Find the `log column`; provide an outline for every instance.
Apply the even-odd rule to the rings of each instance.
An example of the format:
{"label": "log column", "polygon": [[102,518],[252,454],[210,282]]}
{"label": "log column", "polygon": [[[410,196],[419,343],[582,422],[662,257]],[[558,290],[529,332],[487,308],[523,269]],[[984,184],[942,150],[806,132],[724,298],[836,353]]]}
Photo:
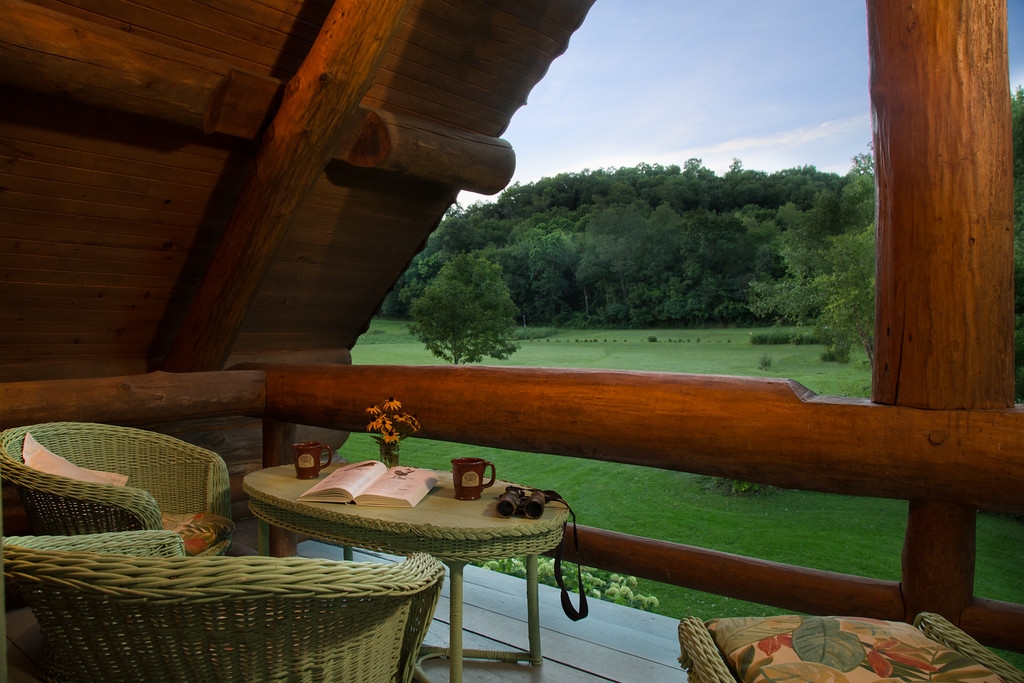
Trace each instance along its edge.
{"label": "log column", "polygon": [[[903,0],[868,0],[871,99],[877,187],[877,284],[873,400],[880,403],[926,409],[995,409],[1013,406],[1013,253],[1011,133],[1006,0],[938,0],[926,4]],[[907,618],[924,609],[939,612],[956,622],[973,595],[976,510],[935,500],[912,501],[903,554],[903,589]],[[932,448],[943,449],[943,434],[920,434]]]}

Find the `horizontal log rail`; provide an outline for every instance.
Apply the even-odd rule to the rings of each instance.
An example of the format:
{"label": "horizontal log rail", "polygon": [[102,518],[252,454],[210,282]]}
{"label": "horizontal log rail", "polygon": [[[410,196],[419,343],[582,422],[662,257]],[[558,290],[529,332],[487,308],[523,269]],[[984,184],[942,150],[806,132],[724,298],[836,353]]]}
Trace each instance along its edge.
{"label": "horizontal log rail", "polygon": [[268,374],[268,409],[275,419],[360,432],[365,426],[364,407],[393,394],[416,412],[424,426],[417,436],[484,446],[622,462],[808,490],[900,499],[941,499],[995,512],[1024,514],[1024,468],[1019,467],[1019,454],[1024,452],[1024,412],[1019,407],[1005,410],[925,410],[879,405],[866,400],[822,397],[788,380],[641,372],[452,366],[257,366]]}
{"label": "horizontal log rail", "polygon": [[898,583],[794,566],[681,544],[667,542],[582,526],[578,526],[578,548],[573,541],[572,534],[567,534],[563,558],[580,564],[701,591],[812,614],[869,615],[879,619],[903,620],[904,608]]}
{"label": "horizontal log rail", "polygon": [[0,383],[0,429],[51,421],[71,421],[94,422],[132,426],[225,416],[259,416],[264,412],[266,399],[264,374],[257,370],[235,373],[215,372],[180,374],[158,372],[142,375],[84,379],[27,381]]}

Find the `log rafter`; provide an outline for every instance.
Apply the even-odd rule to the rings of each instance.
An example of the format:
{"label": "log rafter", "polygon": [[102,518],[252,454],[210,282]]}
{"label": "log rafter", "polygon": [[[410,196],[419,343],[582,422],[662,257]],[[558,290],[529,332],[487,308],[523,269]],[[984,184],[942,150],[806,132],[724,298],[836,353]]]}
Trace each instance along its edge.
{"label": "log rafter", "polygon": [[[0,0],[0,11],[7,20],[0,23],[0,82],[6,85],[79,102],[108,110],[144,116],[201,130],[255,140],[275,116],[285,85],[280,79],[239,69],[225,62],[19,0]],[[512,147],[502,139],[461,130],[413,116],[362,107],[345,124],[330,158],[360,167],[395,172],[482,194],[495,194],[509,184],[516,164]]]}
{"label": "log rafter", "polygon": [[263,138],[238,200],[200,286],[164,360],[163,369],[171,371],[217,370],[223,367],[258,288],[284,240],[292,220],[325,168],[346,125],[369,87],[389,41],[410,6],[412,0],[383,0],[373,3],[336,0],[309,54],[286,88],[281,105]]}

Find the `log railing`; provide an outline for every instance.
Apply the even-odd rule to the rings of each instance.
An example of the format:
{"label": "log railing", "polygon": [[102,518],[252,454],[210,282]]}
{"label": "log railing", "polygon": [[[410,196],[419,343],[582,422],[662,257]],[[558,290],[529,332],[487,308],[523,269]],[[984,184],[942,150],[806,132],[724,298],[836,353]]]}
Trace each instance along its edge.
{"label": "log railing", "polygon": [[[416,406],[426,438],[516,450],[628,463],[825,492],[956,504],[986,510],[1024,514],[1024,469],[1011,463],[1024,449],[1024,412],[1020,409],[964,411],[916,410],[862,401],[821,397],[785,380],[655,373],[525,368],[302,365],[262,365],[221,372],[144,375],[114,378],[0,383],[0,428],[53,420],[74,420],[145,425],[232,415],[264,415],[264,463],[273,465],[286,450],[294,424],[362,432],[366,407],[387,393]],[[911,585],[930,575],[917,573],[895,582],[798,567],[586,527],[580,529],[580,555],[570,545],[567,555],[587,565],[754,602],[807,613],[856,614],[889,619],[906,619],[906,589],[928,596],[929,585]],[[985,644],[1024,652],[1024,605],[973,597],[959,614],[948,615]],[[937,582],[955,566],[936,565]]]}
{"label": "log railing", "polygon": [[[1001,410],[919,410],[855,400],[824,398],[784,380],[657,373],[478,367],[320,366],[262,366],[267,378],[267,416],[277,425],[292,423],[359,431],[364,427],[364,407],[378,400],[383,391],[415,406],[424,429],[418,436],[460,443],[644,465],[808,490],[959,505],[967,508],[1021,514],[1024,510],[1024,470],[1012,465],[1024,447],[1024,412],[1017,408]],[[930,579],[947,584],[946,572],[960,571],[956,565],[935,565],[930,572],[905,574],[900,583],[807,569],[595,529],[581,529],[579,559],[583,564],[783,608],[814,613],[857,614],[888,619],[910,619],[905,592],[928,597],[930,585],[908,585]],[[973,598],[960,613],[947,615],[986,644],[1024,652],[1024,605]],[[945,606],[942,595],[935,595],[936,610]]]}

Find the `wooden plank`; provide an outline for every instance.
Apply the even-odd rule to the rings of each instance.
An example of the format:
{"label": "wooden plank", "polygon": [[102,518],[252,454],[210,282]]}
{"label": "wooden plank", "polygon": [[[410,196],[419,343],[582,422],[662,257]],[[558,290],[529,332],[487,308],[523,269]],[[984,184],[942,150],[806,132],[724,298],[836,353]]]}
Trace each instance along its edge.
{"label": "wooden plank", "polygon": [[[29,236],[31,242],[45,238],[41,243],[73,244],[78,243],[96,248],[107,248],[148,252],[187,253],[190,245],[182,243],[176,229],[166,227],[158,234],[153,230],[142,233],[125,229],[127,224],[114,221],[76,220],[74,227],[63,227],[72,221],[67,217],[48,213],[11,211],[0,224],[0,239],[7,241],[24,241]],[[24,221],[25,215],[45,216],[48,220]],[[100,225],[108,225],[107,231],[96,229]],[[45,232],[33,228],[47,227]]]}
{"label": "wooden plank", "polygon": [[286,234],[293,214],[302,204],[325,167],[346,120],[351,116],[370,83],[387,41],[409,5],[409,0],[390,0],[369,5],[337,1],[309,56],[286,90],[285,97],[255,159],[248,180],[222,236],[222,240],[164,361],[166,369],[176,371],[217,369],[224,363],[255,293]]}
{"label": "wooden plank", "polygon": [[[197,203],[201,207],[210,201],[216,190],[207,183],[201,183],[191,174],[182,176],[179,171],[171,171],[161,166],[163,178],[152,175],[153,164],[142,164],[132,160],[116,160],[114,165],[121,167],[115,171],[110,169],[110,165],[103,169],[78,167],[74,166],[72,160],[78,161],[82,158],[81,154],[63,150],[64,162],[41,161],[37,158],[19,158],[17,165],[17,174],[9,177],[44,181],[49,181],[116,192],[109,201],[124,201],[124,196],[158,196],[166,203],[168,197],[175,197],[175,209],[178,201]],[[22,153],[29,154],[40,150],[41,146],[21,143],[19,147]]]}
{"label": "wooden plank", "polygon": [[[523,664],[491,664],[474,660],[465,662],[467,681],[482,675],[509,676],[508,680],[566,680],[559,676],[588,674],[581,680],[593,680],[595,674],[603,680],[626,681],[685,681],[685,675],[678,664],[677,620],[601,601],[592,601],[590,617],[578,622],[571,622],[562,614],[558,589],[541,585],[538,589],[544,662],[540,669]],[[464,573],[464,645],[480,649],[528,649],[524,580],[468,565]],[[446,584],[427,642],[432,645],[447,646],[448,592]],[[342,559],[340,548],[305,540],[297,548],[302,556]],[[355,550],[356,561],[396,561],[394,556]],[[430,667],[431,676],[442,667]]]}
{"label": "wooden plank", "polygon": [[189,214],[171,211],[162,214],[156,209],[156,205],[144,206],[125,206],[110,204],[97,204],[77,198],[41,193],[28,194],[11,191],[5,194],[5,209],[8,205],[15,209],[40,210],[44,207],[53,213],[69,216],[83,215],[93,218],[136,222],[151,226],[175,226],[196,228],[200,214]]}
{"label": "wooden plank", "polygon": [[[164,274],[152,273],[126,274],[99,270],[91,272],[67,271],[60,279],[62,283],[86,287],[108,286],[129,287],[140,289],[147,287],[170,290],[175,288],[178,273],[168,273]],[[31,257],[19,259],[17,267],[5,266],[0,268],[0,275],[6,281],[43,284],[54,279],[54,272],[42,268],[47,264]]]}
{"label": "wooden plank", "polygon": [[[152,122],[80,106],[72,102],[42,97],[25,92],[11,91],[5,112],[3,134],[6,144],[0,152],[13,162],[20,160],[30,151],[33,158],[59,164],[77,163],[85,167],[117,171],[121,163],[146,164],[140,169],[134,167],[123,172],[127,175],[173,178],[176,171],[186,178],[191,174],[244,178],[247,154],[256,149],[251,141],[227,137],[212,138],[204,135],[199,130],[181,126],[161,130],[161,145],[154,145],[152,138]],[[19,153],[22,144],[32,145],[23,153]]]}
{"label": "wooden plank", "polygon": [[[151,215],[177,216],[183,221],[191,220],[197,224],[204,216],[204,212],[217,205],[209,199],[215,195],[212,187],[209,197],[192,199],[175,192],[159,192],[154,188],[142,193],[115,183],[103,185],[84,185],[65,177],[51,178],[4,174],[0,177],[11,194],[45,198],[56,197],[73,201],[75,206],[111,206],[117,208],[107,209],[114,215],[121,213],[121,206],[127,211],[144,211]],[[231,205],[224,203],[225,213]]]}
{"label": "wooden plank", "polygon": [[[11,382],[42,380],[65,380],[99,377],[112,377],[144,374],[148,369],[146,361],[142,356],[95,357],[53,355],[47,356],[36,353],[30,356],[20,357],[5,357],[0,365],[0,381]],[[4,406],[0,404],[0,412]]]}
{"label": "wooden plank", "polygon": [[[603,680],[644,683],[651,681],[686,681],[686,676],[678,664],[679,647],[676,632],[678,620],[596,600],[591,602],[591,615],[579,622],[571,622],[562,613],[558,589],[543,585],[538,587],[543,663],[539,668],[527,664],[495,663],[473,660],[464,661],[464,680],[555,681],[584,681]],[[525,651],[528,647],[524,580],[468,565],[464,572],[464,647],[481,649],[516,649]],[[426,640],[429,645],[444,647],[448,644],[449,595],[447,583]],[[297,551],[300,556],[342,560],[342,549],[314,541],[302,541]],[[447,681],[447,660],[439,660],[423,666],[432,680]],[[354,560],[394,562],[398,557],[358,550],[354,551]]]}
{"label": "wooden plank", "polygon": [[16,254],[19,268],[50,271],[51,276],[60,272],[94,272],[105,273],[114,268],[125,274],[148,274],[175,278],[185,263],[187,255],[166,250],[147,250],[95,247],[85,244],[71,244],[64,242],[43,242],[27,239],[16,240],[0,239],[0,253]]}
{"label": "wooden plank", "polygon": [[57,308],[81,306],[88,309],[103,310],[109,308],[122,310],[126,307],[133,307],[151,303],[162,308],[170,298],[170,290],[148,287],[138,288],[116,287],[105,287],[85,288],[74,285],[48,282],[42,283],[4,283],[4,296],[14,301],[31,301],[34,309],[44,305],[40,302],[36,302],[33,297],[53,302],[52,306]]}
{"label": "wooden plank", "polygon": [[[231,21],[226,24],[213,12],[203,15],[202,19],[216,23],[220,30],[212,30],[199,23],[178,18],[177,11],[173,14],[167,13],[166,6],[148,7],[141,3],[112,0],[40,0],[39,4],[59,10],[97,23],[114,27],[130,26],[133,34],[211,58],[221,59],[240,68],[251,70],[257,73],[266,73],[275,66],[280,70],[273,75],[288,77],[301,65],[301,55],[292,55],[280,49],[287,36],[283,31],[267,43],[249,40],[248,33],[265,30],[260,26],[254,26],[250,32],[241,22]],[[182,0],[182,5],[200,5],[190,0]],[[262,33],[263,40],[276,34]]]}

